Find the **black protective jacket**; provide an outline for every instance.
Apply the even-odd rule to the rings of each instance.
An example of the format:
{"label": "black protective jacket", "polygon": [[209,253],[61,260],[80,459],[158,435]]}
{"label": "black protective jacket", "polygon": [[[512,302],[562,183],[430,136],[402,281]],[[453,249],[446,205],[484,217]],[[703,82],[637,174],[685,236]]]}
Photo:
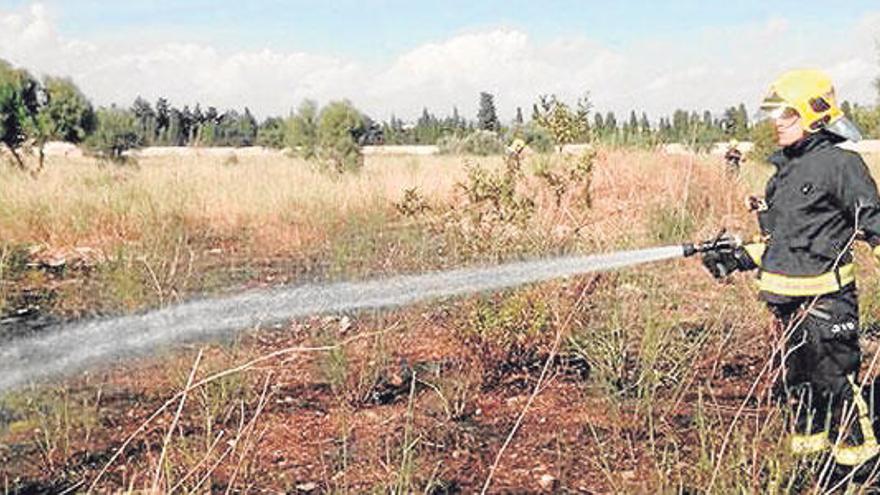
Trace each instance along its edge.
{"label": "black protective jacket", "polygon": [[[767,183],[764,205],[758,215],[764,247],[760,260],[756,260],[762,273],[759,279],[762,293],[780,292],[784,295],[806,295],[811,290],[797,294],[784,294],[784,289],[776,290],[771,282],[764,284],[765,279],[788,277],[803,280],[834,272],[841,283],[839,270],[852,263],[852,252],[847,247],[857,228],[872,247],[880,246],[880,201],[876,185],[860,155],[836,146],[841,140],[835,135],[821,131],[775,153],[769,158],[777,170]],[[848,285],[852,280],[845,277],[840,286]],[[830,293],[827,287],[815,293]]]}

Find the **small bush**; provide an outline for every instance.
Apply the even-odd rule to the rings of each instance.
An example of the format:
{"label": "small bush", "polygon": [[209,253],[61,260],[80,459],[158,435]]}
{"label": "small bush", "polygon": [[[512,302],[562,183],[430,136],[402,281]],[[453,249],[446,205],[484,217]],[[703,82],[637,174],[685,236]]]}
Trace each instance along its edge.
{"label": "small bush", "polygon": [[520,178],[516,170],[509,168],[503,172],[495,172],[470,163],[467,167],[468,181],[457,185],[466,193],[467,203],[465,210],[470,212],[473,220],[477,223],[483,220],[506,222],[518,222],[522,224],[531,217],[535,205],[531,198],[517,192],[517,185]]}
{"label": "small bush", "polygon": [[529,124],[523,128],[523,138],[531,150],[538,153],[549,153],[554,151],[554,143],[553,138],[549,131],[540,126]]}
{"label": "small bush", "polygon": [[405,190],[403,199],[398,203],[394,204],[396,210],[402,215],[406,217],[414,217],[431,210],[431,208],[424,196],[419,192],[417,187],[413,187]]}
{"label": "small bush", "polygon": [[459,154],[462,140],[456,135],[450,133],[439,138],[436,144],[438,148],[438,153],[446,155],[452,155]]}
{"label": "small bush", "polygon": [[492,131],[478,130],[462,138],[452,135],[447,135],[438,140],[438,144],[439,152],[443,154],[467,154],[483,156],[498,154],[503,153],[505,148],[504,144],[498,134]]}
{"label": "small bush", "polygon": [[124,153],[129,150],[138,148],[143,144],[138,134],[134,116],[130,111],[114,108],[98,110],[98,130],[85,141],[86,148],[93,154],[103,160],[108,160],[118,163],[124,163],[129,159]]}
{"label": "small bush", "polygon": [[539,365],[541,355],[547,351],[543,347],[553,337],[551,311],[542,294],[536,295],[525,292],[520,292],[507,295],[482,299],[470,313],[467,323],[463,327],[464,339],[475,348],[486,363],[490,363],[484,374],[489,386],[497,385],[511,374],[529,373],[533,367]]}

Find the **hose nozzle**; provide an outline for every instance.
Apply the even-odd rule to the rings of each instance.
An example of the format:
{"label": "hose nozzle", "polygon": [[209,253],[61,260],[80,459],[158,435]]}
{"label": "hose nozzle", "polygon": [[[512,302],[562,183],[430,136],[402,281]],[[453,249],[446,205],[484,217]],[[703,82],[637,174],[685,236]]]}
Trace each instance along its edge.
{"label": "hose nozzle", "polygon": [[700,254],[708,252],[718,251],[733,250],[743,245],[741,239],[737,236],[728,234],[726,229],[722,229],[716,237],[710,240],[697,243],[682,243],[683,257],[690,257],[696,254]]}

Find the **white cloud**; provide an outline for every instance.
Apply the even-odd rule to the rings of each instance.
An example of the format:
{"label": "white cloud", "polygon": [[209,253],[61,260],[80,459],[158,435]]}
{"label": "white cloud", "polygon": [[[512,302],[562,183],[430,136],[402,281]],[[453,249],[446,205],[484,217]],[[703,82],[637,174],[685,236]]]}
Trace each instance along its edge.
{"label": "white cloud", "polygon": [[878,71],[875,41],[880,32],[880,12],[868,14],[853,26],[836,26],[836,32],[817,34],[791,20],[775,18],[765,22],[642,40],[618,47],[604,46],[585,35],[563,37],[538,42],[523,30],[499,28],[466,33],[414,48],[383,65],[306,52],[251,51],[223,52],[209,45],[183,42],[102,43],[87,39],[68,39],[58,34],[52,13],[38,3],[17,11],[0,11],[0,57],[40,74],[70,75],[98,104],[129,104],[138,94],[152,100],[164,95],[177,105],[199,102],[225,108],[248,106],[259,115],[284,114],[306,97],[325,101],[346,97],[375,117],[387,118],[392,112],[405,117],[415,117],[424,105],[441,115],[457,105],[463,115],[474,115],[479,91],[491,91],[504,118],[512,116],[517,105],[528,107],[539,94],[554,93],[571,101],[589,89],[597,108],[621,113],[643,109],[653,116],[670,113],[676,108],[717,110],[742,101],[753,106],[774,74],[789,68],[806,66],[823,67],[832,74],[843,97],[865,103],[873,102],[875,93],[872,83]]}

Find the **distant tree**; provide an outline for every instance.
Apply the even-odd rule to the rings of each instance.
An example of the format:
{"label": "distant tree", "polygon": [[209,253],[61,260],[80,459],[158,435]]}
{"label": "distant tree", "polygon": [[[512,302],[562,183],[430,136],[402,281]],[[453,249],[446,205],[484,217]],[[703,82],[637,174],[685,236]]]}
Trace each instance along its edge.
{"label": "distant tree", "polygon": [[743,102],[741,102],[738,107],[737,111],[738,115],[738,121],[742,124],[742,129],[740,137],[745,138],[747,135],[748,130],[750,126],[750,120],[749,122],[748,112]]}
{"label": "distant tree", "polygon": [[589,127],[589,113],[591,106],[588,95],[579,99],[574,110],[563,102],[559,101],[555,95],[541,96],[535,107],[538,112],[536,122],[551,133],[560,153],[564,145],[578,141],[588,139]]}
{"label": "distant tree", "polygon": [[361,150],[356,140],[358,133],[363,132],[365,119],[363,115],[347,100],[331,102],[321,110],[318,119],[318,155],[333,170],[340,173],[357,170],[363,165]]}
{"label": "distant tree", "polygon": [[649,120],[646,113],[644,111],[641,116],[640,123],[639,123],[642,134],[650,134],[651,128]]}
{"label": "distant tree", "polygon": [[178,134],[178,141],[179,145],[187,145],[191,144],[193,128],[195,124],[195,119],[192,112],[186,104],[180,113],[180,130]]}
{"label": "distant tree", "polygon": [[731,106],[725,110],[723,119],[725,132],[732,137],[739,139],[744,139],[748,138],[749,132],[749,123],[748,114],[744,104],[742,103],[737,107]]}
{"label": "distant tree", "polygon": [[483,130],[496,131],[501,130],[494,103],[494,96],[487,92],[480,92],[479,109],[477,115],[477,124],[479,129]]}
{"label": "distant tree", "polygon": [[215,106],[209,106],[204,115],[205,122],[208,123],[217,124],[220,116]]}
{"label": "distant tree", "polygon": [[424,108],[413,129],[415,144],[435,144],[443,133],[443,127],[440,120],[426,108]]}
{"label": "distant tree", "polygon": [[80,91],[70,79],[47,77],[44,83],[44,89],[46,97],[45,106],[41,109],[48,125],[47,136],[51,139],[57,139],[72,143],[80,143],[95,130],[97,123],[96,114],[90,102]]}
{"label": "distant tree", "polygon": [[169,110],[168,128],[166,129],[164,143],[171,146],[181,146],[185,144],[183,137],[184,133],[182,112],[175,107],[171,107]]}
{"label": "distant tree", "polygon": [[604,124],[606,131],[613,133],[617,132],[618,124],[614,112],[610,111],[606,115]]}
{"label": "distant tree", "polygon": [[202,126],[205,122],[205,116],[201,109],[200,105],[197,103],[193,110],[192,115],[193,120],[188,141],[191,145],[195,145],[199,144]]}
{"label": "distant tree", "polygon": [[702,118],[702,125],[709,127],[713,125],[713,119],[712,114],[710,110],[704,110]]}
{"label": "distant tree", "polygon": [[307,159],[311,159],[315,157],[318,144],[318,104],[312,100],[304,100],[299,106],[297,110],[288,120],[285,140],[287,146],[294,150],[301,156]]}
{"label": "distant tree", "polygon": [[524,122],[522,111],[521,107],[517,107],[516,111],[516,115],[514,121],[514,123],[518,125],[522,125]]}
{"label": "distant tree", "polygon": [[167,99],[159,97],[155,106],[156,120],[156,134],[153,140],[155,142],[161,142],[162,144],[166,144],[168,140],[168,130],[170,123],[170,111]]}
{"label": "distant tree", "polygon": [[661,117],[658,124],[658,130],[657,128],[658,137],[661,142],[667,142],[673,140],[672,126],[668,118],[669,117]]}
{"label": "distant tree", "polygon": [[41,126],[38,118],[41,108],[41,89],[38,81],[31,76],[27,71],[13,68],[10,64],[0,60],[0,140],[10,152],[17,166],[24,171],[26,167],[19,151],[29,141],[41,134]]}
{"label": "distant tree", "polygon": [[152,143],[156,135],[156,114],[148,101],[138,96],[132,104],[131,111],[135,117],[141,142],[146,145]]}
{"label": "distant tree", "polygon": [[690,128],[687,111],[679,109],[676,109],[673,113],[671,127],[672,138],[675,140],[684,140],[688,139],[690,132],[689,133]]}
{"label": "distant tree", "polygon": [[460,136],[464,135],[467,124],[465,120],[459,114],[457,107],[453,107],[451,115],[443,118],[440,122],[438,139],[446,135]]}
{"label": "distant tree", "polygon": [[451,118],[452,122],[452,127],[456,132],[457,135],[467,128],[467,124],[466,119],[462,118],[460,115],[457,107],[453,107],[453,113]]}
{"label": "distant tree", "polygon": [[252,146],[256,140],[258,126],[256,120],[250,112],[248,108],[245,108],[244,113],[240,113],[235,110],[229,110],[217,118],[213,133],[213,144],[221,146],[242,147]]}
{"label": "distant tree", "polygon": [[239,133],[241,137],[240,146],[253,146],[255,143],[258,130],[258,124],[255,118],[250,112],[249,108],[245,107],[244,113],[238,122]]}
{"label": "distant tree", "polygon": [[638,133],[639,129],[639,123],[637,115],[635,111],[636,110],[632,110],[629,117],[629,126],[630,132],[634,134]]}
{"label": "distant tree", "polygon": [[118,163],[125,162],[124,152],[140,147],[142,142],[138,130],[138,124],[134,115],[131,111],[111,107],[98,110],[97,115],[97,130],[85,142],[87,148],[98,157]]}
{"label": "distant tree", "polygon": [[600,135],[604,135],[606,130],[605,128],[605,124],[603,116],[599,111],[594,114],[594,121],[593,128],[596,133]]}
{"label": "distant tree", "polygon": [[701,124],[701,119],[697,111],[693,110],[690,114],[688,118],[688,127],[692,130],[697,127]]}
{"label": "distant tree", "polygon": [[384,143],[398,145],[408,143],[408,137],[402,121],[392,114],[388,122],[383,122],[382,129]]}
{"label": "distant tree", "polygon": [[217,138],[217,128],[220,122],[221,117],[215,106],[209,106],[205,111],[198,131],[197,144],[211,146],[216,144]]}
{"label": "distant tree", "polygon": [[257,133],[257,137],[256,141],[257,145],[269,148],[280,149],[284,147],[285,143],[285,123],[283,119],[275,117],[269,117],[260,125]]}
{"label": "distant tree", "polygon": [[32,120],[31,133],[30,139],[37,148],[39,161],[37,171],[42,170],[44,163],[44,146],[50,140],[58,140],[74,143],[80,143],[95,130],[97,124],[94,110],[90,102],[80,91],[71,80],[63,78],[46,77],[40,92],[41,96],[38,113]]}

